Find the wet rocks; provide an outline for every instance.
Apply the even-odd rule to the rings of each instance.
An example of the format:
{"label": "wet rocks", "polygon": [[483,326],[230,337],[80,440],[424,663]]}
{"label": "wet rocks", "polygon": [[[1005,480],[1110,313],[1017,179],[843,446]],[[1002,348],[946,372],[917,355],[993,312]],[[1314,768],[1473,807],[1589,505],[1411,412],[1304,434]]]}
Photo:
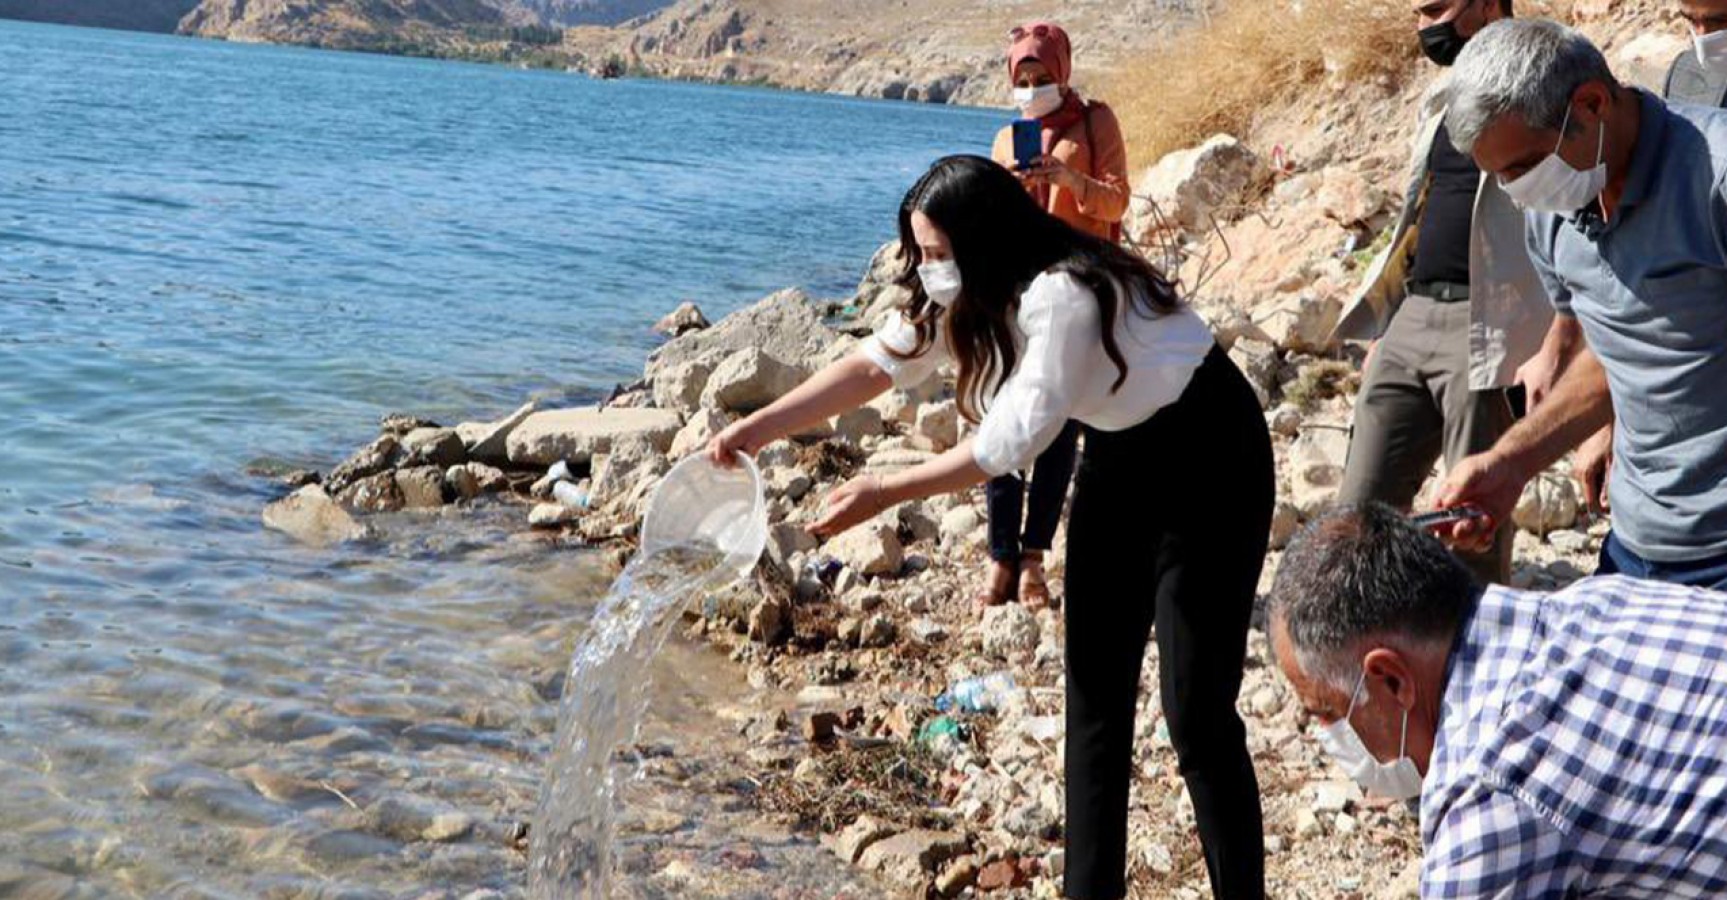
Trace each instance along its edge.
{"label": "wet rocks", "polygon": [[384,434],[331,471],[324,480],[325,488],[334,495],[338,495],[350,486],[363,479],[388,471],[399,460],[403,453],[400,443],[394,435]]}
{"label": "wet rocks", "polygon": [[547,466],[560,461],[567,461],[572,465],[587,465],[594,455],[608,453],[614,443],[629,438],[638,438],[664,453],[682,424],[676,412],[657,409],[600,409],[595,406],[534,413],[526,418],[509,436],[507,443],[509,460],[512,464],[527,466]]}
{"label": "wet rocks", "polygon": [[424,841],[443,842],[458,840],[466,836],[474,829],[473,817],[452,807],[415,798],[391,796],[384,799],[370,807],[367,812],[371,827],[380,834],[406,842]]}
{"label": "wet rocks", "polygon": [[396,481],[395,472],[384,471],[354,481],[341,491],[336,498],[343,506],[353,510],[369,513],[383,513],[399,511],[405,507],[406,501]]}
{"label": "wet rocks", "polygon": [[265,507],[262,516],[263,524],[268,528],[287,534],[308,544],[325,545],[364,539],[368,533],[367,529],[336,503],[320,485],[308,485],[292,494]]}
{"label": "wet rocks", "polygon": [[407,456],[407,465],[426,465],[445,468],[467,462],[466,446],[455,428],[417,428],[402,437],[400,443]]}
{"label": "wet rocks", "polygon": [[445,476],[437,466],[428,465],[398,470],[394,475],[397,489],[401,496],[404,507],[410,509],[429,509],[441,507],[445,501]]}

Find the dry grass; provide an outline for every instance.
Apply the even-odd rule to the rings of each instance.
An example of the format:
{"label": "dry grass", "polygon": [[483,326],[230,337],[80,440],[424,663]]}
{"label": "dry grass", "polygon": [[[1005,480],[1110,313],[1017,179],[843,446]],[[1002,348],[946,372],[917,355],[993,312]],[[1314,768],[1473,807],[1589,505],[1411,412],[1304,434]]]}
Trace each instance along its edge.
{"label": "dry grass", "polygon": [[1126,66],[1097,93],[1114,107],[1122,122],[1134,172],[1173,151],[1196,145],[1220,131],[1243,137],[1257,114],[1284,104],[1330,79],[1400,78],[1413,70],[1417,52],[1410,7],[1404,0],[1224,0],[1212,14]]}

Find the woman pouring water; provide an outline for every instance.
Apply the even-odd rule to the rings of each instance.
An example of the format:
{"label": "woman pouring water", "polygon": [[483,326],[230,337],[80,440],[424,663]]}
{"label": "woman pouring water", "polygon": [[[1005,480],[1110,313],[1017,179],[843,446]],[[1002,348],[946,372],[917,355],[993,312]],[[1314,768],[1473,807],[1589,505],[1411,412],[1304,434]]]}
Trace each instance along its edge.
{"label": "woman pouring water", "polygon": [[1255,777],[1236,706],[1252,604],[1266,546],[1274,494],[1270,440],[1256,397],[1202,322],[1154,267],[1110,242],[1073,229],[1039,207],[1009,171],[985,158],[959,156],[939,160],[907,194],[898,216],[910,301],[859,352],[830,366],[775,403],[715,436],[708,452],[720,464],[855,407],[895,385],[916,385],[947,360],[957,365],[959,409],[977,427],[974,436],[929,462],[895,475],[857,477],[832,493],[812,532],[831,537],[907,500],[970,488],[1034,460],[1072,418],[1083,424],[1086,437],[1070,524],[1067,568],[1066,897],[1114,899],[1125,895],[1128,797],[1140,666],[1152,624],[1157,623],[1162,707],[1193,803],[1214,891],[1221,898],[1263,896],[1262,820]]}
{"label": "woman pouring water", "polygon": [[[1012,127],[1003,128],[996,137],[991,155],[997,162],[1012,169],[1039,206],[1076,229],[1113,241],[1118,239],[1129,201],[1126,149],[1117,117],[1106,104],[1085,100],[1069,85],[1072,69],[1071,43],[1065,31],[1052,23],[1038,22],[1015,28],[1009,34],[1008,73],[1022,120],[1035,126],[1039,154],[1026,166],[1017,157]],[[1030,467],[1029,478],[1012,471],[987,482],[991,568],[977,600],[979,606],[996,605],[1016,599],[1031,609],[1049,605],[1052,600],[1043,566],[1045,552],[1051,548],[1072,476],[1077,448],[1078,424],[1069,422]]]}

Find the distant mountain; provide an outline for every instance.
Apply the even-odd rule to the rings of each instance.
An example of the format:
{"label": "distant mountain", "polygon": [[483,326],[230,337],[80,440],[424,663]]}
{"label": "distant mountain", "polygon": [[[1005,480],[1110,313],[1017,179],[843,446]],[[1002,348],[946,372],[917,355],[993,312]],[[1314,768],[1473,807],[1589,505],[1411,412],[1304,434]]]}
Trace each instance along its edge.
{"label": "distant mountain", "polygon": [[180,20],[199,4],[199,0],[0,0],[0,19],[15,19],[85,26],[168,33],[175,31]]}
{"label": "distant mountain", "polygon": [[540,24],[565,27],[583,25],[615,25],[656,11],[669,5],[673,0],[501,0],[500,5],[512,4],[532,14]]}
{"label": "distant mountain", "polygon": [[181,33],[235,40],[304,44],[325,47],[388,50],[439,39],[466,29],[507,27],[526,23],[485,0],[277,0],[203,0],[178,24]]}

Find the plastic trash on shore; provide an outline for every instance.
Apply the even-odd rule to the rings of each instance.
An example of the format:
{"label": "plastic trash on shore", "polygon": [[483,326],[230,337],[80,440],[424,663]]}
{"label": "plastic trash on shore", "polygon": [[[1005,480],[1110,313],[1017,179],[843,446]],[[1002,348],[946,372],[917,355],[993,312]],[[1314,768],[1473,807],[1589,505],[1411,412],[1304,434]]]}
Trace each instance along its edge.
{"label": "plastic trash on shore", "polygon": [[724,554],[723,567],[746,576],[755,566],[766,546],[768,527],[766,504],[760,472],[752,460],[740,453],[738,467],[723,470],[701,455],[690,456],[671,469],[655,490],[641,528],[641,553],[645,556],[676,548],[714,548]]}
{"label": "plastic trash on shore", "polygon": [[1002,708],[1018,690],[1014,678],[1008,672],[997,672],[989,675],[966,679],[955,684],[934,701],[936,708],[943,712],[955,711],[971,714],[994,712]]}
{"label": "plastic trash on shore", "polygon": [[584,510],[588,509],[590,505],[589,494],[583,490],[576,483],[569,481],[557,481],[552,488],[552,495],[557,502],[568,508]]}

